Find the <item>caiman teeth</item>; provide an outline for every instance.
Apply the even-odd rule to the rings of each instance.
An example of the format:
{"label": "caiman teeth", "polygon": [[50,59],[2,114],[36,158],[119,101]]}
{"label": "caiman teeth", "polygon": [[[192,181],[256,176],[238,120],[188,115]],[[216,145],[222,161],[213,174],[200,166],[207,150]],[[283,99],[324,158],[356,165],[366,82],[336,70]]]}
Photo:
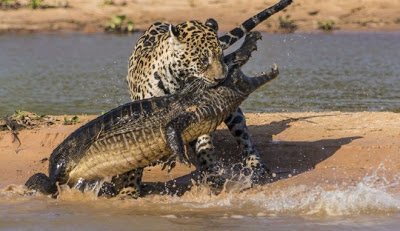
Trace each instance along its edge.
{"label": "caiman teeth", "polygon": [[278,67],[276,63],[274,63],[272,70],[273,71],[277,71],[278,69]]}

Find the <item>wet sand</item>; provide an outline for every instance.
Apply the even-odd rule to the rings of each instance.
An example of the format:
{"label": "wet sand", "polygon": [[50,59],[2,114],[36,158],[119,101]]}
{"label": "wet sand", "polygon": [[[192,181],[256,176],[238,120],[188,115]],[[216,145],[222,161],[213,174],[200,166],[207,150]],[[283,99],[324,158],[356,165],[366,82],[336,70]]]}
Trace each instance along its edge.
{"label": "wet sand", "polygon": [[[138,0],[133,1],[123,0],[114,0],[115,5],[104,5],[103,1],[91,0],[84,1],[74,0],[68,0],[68,8],[54,8],[33,10],[28,7],[20,8],[16,10],[0,10],[0,33],[15,32],[51,32],[68,31],[93,32],[101,32],[108,21],[112,16],[122,14],[126,15],[128,20],[133,21],[137,30],[145,30],[155,21],[166,21],[174,24],[193,19],[204,21],[208,18],[213,17],[218,21],[222,31],[228,31],[258,12],[274,4],[278,0],[257,1],[232,0],[228,1],[212,0],[203,1],[195,0],[182,1],[174,0],[168,1],[154,0],[150,1]],[[307,32],[318,31],[318,21],[323,22],[329,20],[335,21],[335,29],[345,31],[389,31],[400,30],[400,2],[396,0],[371,0],[365,1],[329,0],[325,1],[313,0],[296,1],[285,11],[273,16],[255,29],[268,32],[278,32],[278,17],[289,15],[297,26],[299,31]],[[43,2],[52,5],[63,5],[66,1],[48,1]],[[19,0],[23,4],[27,4],[27,0]]]}
{"label": "wet sand", "polygon": [[[394,182],[398,182],[398,172],[400,168],[400,117],[399,113],[383,112],[359,112],[355,113],[333,112],[305,112],[301,113],[278,113],[246,114],[247,120],[252,137],[256,146],[260,152],[264,161],[268,163],[275,174],[274,183],[263,186],[263,192],[271,187],[276,189],[302,185],[322,187],[327,190],[331,189],[344,188],[358,184],[366,176],[378,172],[381,176],[378,183],[389,185]],[[13,137],[9,131],[0,131],[0,188],[12,184],[23,184],[30,175],[39,171],[47,173],[48,161],[43,158],[48,158],[53,149],[66,138],[69,134],[95,116],[83,115],[79,117],[82,122],[75,125],[62,125],[63,117],[54,125],[20,131],[18,135],[21,142],[20,147],[17,140],[13,142]],[[224,125],[221,125],[214,135],[218,159],[228,166],[238,162],[240,158],[236,144]],[[144,182],[166,182],[178,178],[178,183],[185,187],[190,181],[190,174],[196,168],[179,165],[168,175],[158,167],[146,168],[144,176]],[[400,186],[396,184],[387,188],[388,192],[398,192]],[[157,188],[157,184],[152,184]]]}

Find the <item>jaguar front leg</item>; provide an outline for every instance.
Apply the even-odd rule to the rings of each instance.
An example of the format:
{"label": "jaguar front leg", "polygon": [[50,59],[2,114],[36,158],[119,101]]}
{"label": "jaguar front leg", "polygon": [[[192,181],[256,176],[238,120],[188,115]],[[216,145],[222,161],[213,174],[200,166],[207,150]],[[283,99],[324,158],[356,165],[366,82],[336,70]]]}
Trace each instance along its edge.
{"label": "jaguar front leg", "polygon": [[193,149],[196,155],[198,165],[200,174],[200,179],[210,184],[211,187],[216,188],[221,188],[226,180],[220,173],[222,169],[220,163],[216,160],[215,156],[214,147],[212,140],[212,136],[209,134],[205,135],[201,135],[195,140],[189,143],[192,149]]}
{"label": "jaguar front leg", "polygon": [[229,129],[231,133],[235,138],[239,147],[242,151],[243,161],[246,172],[252,173],[252,177],[253,181],[257,182],[260,178],[270,173],[270,170],[267,164],[263,163],[258,152],[253,143],[249,134],[248,128],[246,124],[246,120],[242,110],[239,108],[229,116],[225,121],[225,122]]}

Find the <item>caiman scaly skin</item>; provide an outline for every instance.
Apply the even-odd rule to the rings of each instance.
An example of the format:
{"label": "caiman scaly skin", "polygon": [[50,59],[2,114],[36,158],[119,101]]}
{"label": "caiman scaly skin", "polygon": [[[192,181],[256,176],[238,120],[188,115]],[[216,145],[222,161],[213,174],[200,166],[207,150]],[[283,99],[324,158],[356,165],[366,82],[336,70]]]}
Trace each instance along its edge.
{"label": "caiman scaly skin", "polygon": [[[212,132],[236,109],[249,94],[262,85],[278,76],[278,70],[275,64],[271,72],[257,77],[248,77],[240,69],[240,65],[248,59],[241,60],[239,51],[234,58],[228,59],[229,72],[227,79],[215,87],[210,88],[202,87],[201,80],[196,80],[178,94],[128,103],[110,111],[79,128],[64,140],[51,154],[49,164],[49,177],[42,173],[35,174],[24,184],[29,188],[48,194],[54,194],[58,191],[56,184],[74,186],[81,180],[88,182],[100,180],[109,176],[114,176],[136,168],[144,167],[166,156],[178,156],[181,162],[186,162],[184,151],[184,145],[195,139],[200,135]],[[255,50],[254,46],[241,46],[251,51]]]}

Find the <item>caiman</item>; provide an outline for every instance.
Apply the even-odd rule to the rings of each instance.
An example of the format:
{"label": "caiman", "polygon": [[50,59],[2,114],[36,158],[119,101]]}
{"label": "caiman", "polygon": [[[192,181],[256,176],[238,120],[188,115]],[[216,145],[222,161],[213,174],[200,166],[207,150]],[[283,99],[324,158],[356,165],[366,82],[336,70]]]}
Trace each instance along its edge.
{"label": "caiman", "polygon": [[81,182],[98,181],[110,176],[114,176],[136,168],[145,167],[164,157],[178,157],[181,162],[188,163],[185,155],[184,145],[195,139],[200,135],[213,132],[247,97],[253,91],[278,76],[279,72],[275,64],[270,73],[254,77],[247,76],[240,70],[240,66],[247,61],[255,47],[255,43],[262,35],[258,32],[252,32],[239,50],[224,58],[228,66],[228,74],[226,79],[215,87],[208,87],[199,79],[192,80],[180,93],[168,96],[148,99],[127,103],[112,110],[87,123],[68,136],[52,153],[49,160],[49,177],[42,173],[35,174],[29,178],[25,185],[29,188],[45,194],[55,194],[59,191],[57,185],[67,184],[72,188]]}

